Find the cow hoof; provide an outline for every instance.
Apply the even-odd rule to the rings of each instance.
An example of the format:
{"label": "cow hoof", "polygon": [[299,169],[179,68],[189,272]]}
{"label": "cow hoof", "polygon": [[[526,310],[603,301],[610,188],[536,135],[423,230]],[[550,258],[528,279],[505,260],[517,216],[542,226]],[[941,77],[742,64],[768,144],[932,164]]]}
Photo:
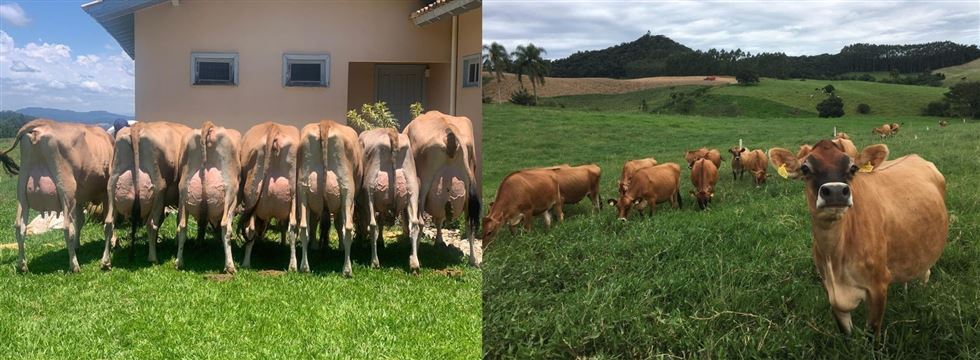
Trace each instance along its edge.
{"label": "cow hoof", "polygon": [[476,261],[476,259],[475,258],[471,258],[469,262],[471,266],[476,267],[474,268],[479,268],[481,267],[481,263]]}
{"label": "cow hoof", "polygon": [[79,273],[80,271],[80,267],[76,264],[74,264],[70,266],[70,272],[73,273]]}
{"label": "cow hoof", "polygon": [[101,265],[101,270],[105,271],[109,271],[112,270],[112,266],[111,263],[107,262],[102,262]]}
{"label": "cow hoof", "polygon": [[181,270],[183,267],[182,261],[179,260],[175,262],[174,266],[176,270]]}
{"label": "cow hoof", "polygon": [[295,272],[297,271],[297,267],[296,264],[290,264],[287,268],[287,272]]}
{"label": "cow hoof", "polygon": [[374,269],[378,269],[380,268],[380,264],[378,260],[376,259],[374,260],[372,260],[371,267]]}
{"label": "cow hoof", "polygon": [[224,272],[227,274],[234,275],[237,271],[234,265],[229,265],[231,266],[227,266],[224,268]]}
{"label": "cow hoof", "polygon": [[311,272],[309,266],[307,265],[303,265],[305,266],[301,266],[299,271],[304,273],[308,273]]}
{"label": "cow hoof", "polygon": [[21,263],[18,267],[18,271],[21,273],[28,273],[29,271],[27,264],[26,263]]}
{"label": "cow hoof", "polygon": [[351,278],[353,277],[352,272],[350,269],[345,269],[343,272],[343,276],[346,278]]}

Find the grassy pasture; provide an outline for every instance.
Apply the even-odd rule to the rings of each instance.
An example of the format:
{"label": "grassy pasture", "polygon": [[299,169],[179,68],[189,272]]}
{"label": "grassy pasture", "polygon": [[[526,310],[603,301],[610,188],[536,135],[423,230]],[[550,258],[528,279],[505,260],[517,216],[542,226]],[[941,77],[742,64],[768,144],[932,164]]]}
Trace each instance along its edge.
{"label": "grassy pasture", "polygon": [[979,59],[963,64],[939,69],[934,71],[935,72],[943,73],[946,77],[944,81],[944,86],[951,86],[962,81],[980,81],[980,59]]}
{"label": "grassy pasture", "polygon": [[927,287],[915,281],[906,288],[892,285],[884,321],[882,347],[876,348],[863,337],[867,312],[863,304],[854,314],[855,334],[848,342],[840,336],[811,260],[811,238],[802,182],[784,180],[774,174],[763,188],[754,188],[748,178],[732,181],[729,154],[721,165],[718,192],[709,210],[700,212],[688,192],[692,187],[686,166],[682,166],[683,209],[675,210],[661,203],[654,218],[642,218],[633,213],[627,223],[620,223],[609,205],[594,215],[586,202],[565,207],[566,221],[547,232],[539,219],[531,232],[512,236],[504,230],[486,251],[484,266],[484,355],[493,358],[640,358],[663,357],[734,358],[866,358],[876,355],[898,359],[980,357],[980,208],[980,181],[975,174],[980,164],[980,123],[956,123],[940,131],[934,118],[914,117],[779,118],[767,119],[672,116],[619,112],[596,112],[494,105],[485,107],[484,197],[491,202],[501,179],[515,169],[564,163],[576,164],[594,162],[602,167],[603,200],[614,196],[618,174],[624,160],[652,156],[662,162],[683,163],[683,150],[706,145],[724,150],[743,139],[748,148],[790,147],[831,136],[833,125],[851,134],[859,148],[879,142],[870,135],[871,127],[884,122],[904,122],[902,134],[884,141],[891,150],[891,159],[914,152],[935,163],[947,179],[947,207],[951,216],[949,241]]}
{"label": "grassy pasture", "polygon": [[[0,175],[0,272],[0,358],[137,358],[141,359],[186,358],[365,358],[372,359],[449,358],[471,359],[481,355],[481,271],[467,266],[462,254],[457,251],[436,247],[427,239],[420,244],[421,276],[408,273],[409,242],[393,240],[401,229],[389,234],[387,246],[380,253],[382,269],[370,269],[370,247],[354,245],[354,278],[345,280],[340,273],[343,253],[333,232],[331,250],[311,255],[312,274],[282,273],[288,261],[288,248],[279,244],[276,231],[266,234],[272,240],[255,245],[252,270],[242,269],[232,278],[222,277],[223,253],[218,239],[209,234],[204,244],[185,247],[186,271],[174,270],[176,216],[170,216],[163,224],[158,252],[162,265],[148,264],[145,239],[137,244],[136,260],[130,263],[128,226],[118,230],[123,245],[113,258],[114,269],[109,273],[98,270],[104,242],[101,223],[87,223],[82,230],[79,256],[80,274],[66,274],[68,259],[61,230],[28,237],[26,249],[30,274],[18,274],[15,269],[17,254],[13,225],[16,210],[16,178]],[[233,255],[240,261],[244,250],[236,245]],[[9,147],[12,139],[2,139],[0,149]],[[189,235],[193,240],[197,230],[191,223]]]}

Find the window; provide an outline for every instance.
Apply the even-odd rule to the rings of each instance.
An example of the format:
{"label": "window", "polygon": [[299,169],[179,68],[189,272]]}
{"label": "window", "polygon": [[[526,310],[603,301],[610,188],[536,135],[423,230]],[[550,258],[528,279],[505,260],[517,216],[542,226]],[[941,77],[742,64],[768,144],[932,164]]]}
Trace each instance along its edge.
{"label": "window", "polygon": [[481,54],[478,53],[464,57],[463,60],[463,74],[462,78],[463,80],[462,87],[479,87],[481,78],[480,65]]}
{"label": "window", "polygon": [[195,52],[191,54],[191,83],[194,85],[238,85],[238,53],[215,53]]}
{"label": "window", "polygon": [[291,54],[283,54],[283,86],[329,87],[329,80],[330,56],[325,54],[317,55]]}

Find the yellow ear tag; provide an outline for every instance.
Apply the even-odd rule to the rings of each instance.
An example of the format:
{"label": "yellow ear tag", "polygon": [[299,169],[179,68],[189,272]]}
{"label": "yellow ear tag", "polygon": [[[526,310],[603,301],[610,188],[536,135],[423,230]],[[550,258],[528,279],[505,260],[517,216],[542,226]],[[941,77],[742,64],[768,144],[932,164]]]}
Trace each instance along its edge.
{"label": "yellow ear tag", "polygon": [[874,167],[870,162],[860,167],[859,172],[869,173],[873,171]]}
{"label": "yellow ear tag", "polygon": [[787,169],[786,171],[786,166],[787,165],[783,164],[778,167],[777,172],[779,175],[785,179],[787,179],[789,174],[788,173]]}

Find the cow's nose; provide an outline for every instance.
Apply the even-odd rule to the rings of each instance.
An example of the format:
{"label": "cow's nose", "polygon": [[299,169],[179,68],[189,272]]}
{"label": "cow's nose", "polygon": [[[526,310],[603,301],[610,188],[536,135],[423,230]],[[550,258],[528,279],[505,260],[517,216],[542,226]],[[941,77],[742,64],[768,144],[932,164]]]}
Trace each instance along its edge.
{"label": "cow's nose", "polygon": [[848,184],[840,182],[832,182],[821,185],[819,192],[819,199],[823,206],[846,206],[848,207],[852,205],[852,198],[850,189]]}
{"label": "cow's nose", "polygon": [[618,220],[624,223],[628,221],[627,220],[625,217],[621,217],[619,218],[618,219]]}

